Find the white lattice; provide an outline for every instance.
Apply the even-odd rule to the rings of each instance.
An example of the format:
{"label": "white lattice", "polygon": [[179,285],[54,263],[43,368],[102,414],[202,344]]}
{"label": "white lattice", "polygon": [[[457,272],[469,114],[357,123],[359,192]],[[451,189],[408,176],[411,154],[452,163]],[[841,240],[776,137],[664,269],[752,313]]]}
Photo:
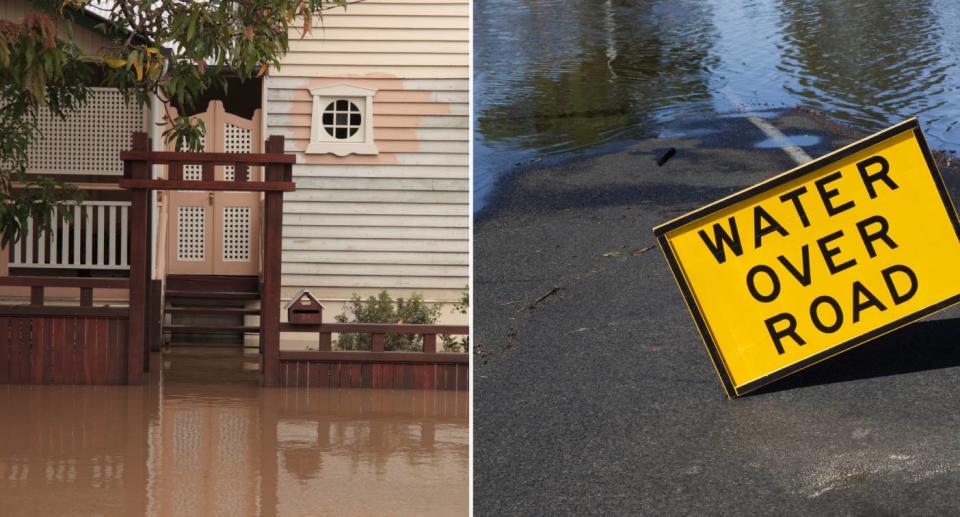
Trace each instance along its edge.
{"label": "white lattice", "polygon": [[[224,126],[224,152],[229,153],[248,153],[252,152],[252,134],[250,129],[243,128],[227,123]],[[234,166],[224,166],[224,181],[233,181],[235,172]]]}
{"label": "white lattice", "polygon": [[[184,165],[182,170],[183,172],[183,180],[198,181],[202,180],[202,165],[192,164],[190,165]],[[202,148],[206,149],[205,137],[202,136],[200,139]]]}
{"label": "white lattice", "polygon": [[110,88],[92,88],[85,105],[72,112],[64,120],[53,114],[46,108],[41,107],[38,114],[38,140],[28,149],[29,173],[55,174],[122,175],[122,163],[119,157],[120,151],[129,148],[133,131],[144,131],[144,110],[131,98],[128,104],[119,90]]}
{"label": "white lattice", "polygon": [[241,206],[228,206],[223,208],[223,224],[222,228],[223,244],[223,262],[245,262],[250,261],[250,238],[251,208]]}
{"label": "white lattice", "polygon": [[207,206],[178,206],[178,214],[177,257],[179,261],[203,261],[205,257],[205,234],[206,212]]}

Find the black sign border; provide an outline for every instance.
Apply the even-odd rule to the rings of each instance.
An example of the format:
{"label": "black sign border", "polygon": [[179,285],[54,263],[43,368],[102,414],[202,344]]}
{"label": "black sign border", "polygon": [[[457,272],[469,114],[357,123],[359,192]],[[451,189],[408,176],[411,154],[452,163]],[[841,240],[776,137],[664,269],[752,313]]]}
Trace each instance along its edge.
{"label": "black sign border", "polygon": [[907,131],[913,131],[958,239],[960,241],[960,220],[916,117],[912,118],[767,180],[674,219],[654,228],[654,233],[691,314],[728,397],[733,398],[741,396],[828,358],[870,341],[894,330],[960,302],[960,294],[919,310],[909,315],[865,333],[741,386],[735,386],[695,299],[666,236],[670,232],[753,196],[765,192]]}

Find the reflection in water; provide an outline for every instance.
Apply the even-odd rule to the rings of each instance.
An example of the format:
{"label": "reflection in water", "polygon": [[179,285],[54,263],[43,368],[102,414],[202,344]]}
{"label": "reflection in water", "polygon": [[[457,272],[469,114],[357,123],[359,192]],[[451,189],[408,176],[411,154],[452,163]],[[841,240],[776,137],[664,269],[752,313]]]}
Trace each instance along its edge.
{"label": "reflection in water", "polygon": [[730,99],[740,98],[755,109],[802,106],[819,109],[863,132],[871,132],[917,114],[935,148],[960,150],[960,139],[951,132],[960,112],[956,97],[960,82],[960,34],[949,25],[960,16],[960,3],[944,0],[884,0],[853,2],[818,0],[712,0],[708,1],[542,0],[485,0],[475,3],[475,189],[479,211],[496,178],[519,161],[543,155],[593,147],[606,141],[655,137],[680,118],[697,120],[737,111]]}
{"label": "reflection in water", "polygon": [[833,113],[857,127],[875,128],[893,119],[905,118],[916,113],[932,113],[945,106],[948,67],[955,64],[955,59],[944,59],[942,44],[944,34],[931,3],[923,0],[878,0],[868,4],[822,1],[782,2],[779,8],[780,30],[783,35],[782,60],[777,69],[795,80],[785,84],[786,91],[804,104]]}
{"label": "reflection in water", "polygon": [[[669,9],[656,2],[582,2],[532,1],[510,24],[490,15],[513,13],[518,4],[499,0],[485,3],[477,22],[478,42],[474,57],[483,87],[478,87],[478,127],[484,138],[494,141],[517,139],[516,144],[555,151],[566,150],[624,131],[632,126],[643,127],[669,99],[681,100],[688,106],[710,98],[700,70],[708,66],[713,27],[701,23],[712,15],[697,1],[674,2]],[[499,38],[509,31],[509,39]]]}
{"label": "reflection in water", "polygon": [[5,418],[0,430],[0,515],[231,515],[464,515],[467,510],[468,457],[467,398],[466,393],[405,390],[261,389],[252,383],[207,384],[178,382],[174,375],[152,374],[144,387],[0,386],[0,408]]}

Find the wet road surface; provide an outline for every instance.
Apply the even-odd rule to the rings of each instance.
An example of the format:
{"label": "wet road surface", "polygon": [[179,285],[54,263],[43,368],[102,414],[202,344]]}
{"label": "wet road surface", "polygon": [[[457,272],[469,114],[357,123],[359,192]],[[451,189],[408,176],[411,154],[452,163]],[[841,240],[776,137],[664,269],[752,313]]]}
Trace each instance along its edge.
{"label": "wet road surface", "polygon": [[[475,228],[475,515],[948,515],[960,512],[955,488],[960,481],[960,403],[955,395],[960,387],[960,311],[952,309],[822,363],[742,399],[727,401],[694,325],[651,231],[654,225],[795,166],[783,149],[755,145],[767,138],[743,115],[681,122],[663,137],[636,142],[615,152],[523,170],[509,177],[496,197],[495,208]],[[764,114],[788,138],[804,137],[816,142],[804,148],[814,158],[852,141],[821,118],[794,110],[777,110]],[[950,158],[941,157],[942,173],[954,199],[960,197],[960,171]],[[654,162],[670,146],[677,152],[662,168]]]}
{"label": "wet road surface", "polygon": [[164,371],[151,373],[144,387],[0,386],[0,410],[4,416],[0,431],[0,516],[154,516],[466,515],[468,482],[468,398],[464,393],[404,390],[262,389],[256,385],[255,362],[222,349],[197,352],[178,348],[176,354],[164,356]]}
{"label": "wet road surface", "polygon": [[736,113],[741,102],[753,110],[801,107],[816,109],[862,132],[874,132],[908,117],[918,115],[932,148],[960,151],[960,137],[956,129],[960,116],[960,33],[954,28],[960,13],[960,3],[950,0],[855,0],[840,2],[817,0],[661,0],[634,2],[618,0],[477,0],[474,21],[475,208],[486,208],[487,197],[498,190],[497,181],[520,163],[552,155],[601,148],[608,145],[663,137],[663,131],[677,119],[708,119]]}

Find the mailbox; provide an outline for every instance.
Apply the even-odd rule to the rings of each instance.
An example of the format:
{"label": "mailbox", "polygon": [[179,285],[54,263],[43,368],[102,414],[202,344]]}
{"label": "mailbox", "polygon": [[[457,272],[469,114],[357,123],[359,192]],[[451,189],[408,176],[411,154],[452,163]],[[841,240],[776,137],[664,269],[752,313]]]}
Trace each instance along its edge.
{"label": "mailbox", "polygon": [[322,323],[322,315],[323,307],[315,297],[307,290],[303,289],[293,297],[286,307],[288,315],[288,322],[291,324],[301,324],[318,325]]}

